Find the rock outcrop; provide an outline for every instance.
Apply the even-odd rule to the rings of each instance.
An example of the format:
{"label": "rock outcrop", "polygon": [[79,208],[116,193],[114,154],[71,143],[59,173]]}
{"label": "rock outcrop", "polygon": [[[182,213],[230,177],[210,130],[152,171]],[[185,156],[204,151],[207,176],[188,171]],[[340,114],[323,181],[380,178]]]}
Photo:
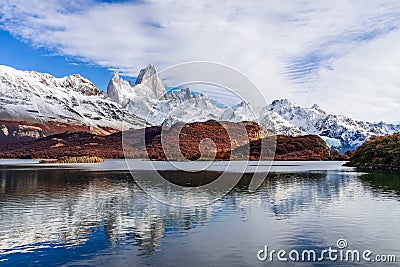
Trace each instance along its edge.
{"label": "rock outcrop", "polygon": [[[233,123],[229,122],[219,122],[210,120],[205,122],[186,123],[179,123],[169,127],[156,126],[143,129],[131,130],[103,136],[82,132],[68,132],[42,138],[38,140],[10,145],[0,145],[0,158],[47,158],[78,157],[84,155],[105,158],[126,158],[160,160],[248,160],[259,160],[261,155],[268,155],[264,159],[269,160],[273,158],[280,160],[328,160],[343,159],[337,152],[329,149],[321,138],[317,136],[306,136],[296,137],[278,136],[276,140],[269,131],[252,122]],[[263,148],[266,153],[262,154],[260,144],[267,144]],[[275,141],[276,143],[276,154],[274,155]]]}

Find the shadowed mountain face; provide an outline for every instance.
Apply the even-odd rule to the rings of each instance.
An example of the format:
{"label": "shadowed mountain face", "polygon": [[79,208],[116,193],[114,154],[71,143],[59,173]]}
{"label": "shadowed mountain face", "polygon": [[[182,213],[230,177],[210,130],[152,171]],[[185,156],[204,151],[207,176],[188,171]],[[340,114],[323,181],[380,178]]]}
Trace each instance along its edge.
{"label": "shadowed mountain face", "polygon": [[275,159],[284,160],[325,160],[342,159],[338,153],[330,150],[319,136],[306,136],[298,137],[274,136],[254,122],[244,122],[240,123],[208,121],[185,124],[181,123],[168,127],[155,126],[143,129],[131,130],[106,136],[101,136],[85,132],[67,132],[42,138],[38,140],[21,143],[0,145],[0,158],[58,158],[68,156],[97,156],[103,158],[125,158],[160,160],[188,161],[197,160],[256,160],[261,159],[265,160],[274,158],[275,146],[276,150]]}

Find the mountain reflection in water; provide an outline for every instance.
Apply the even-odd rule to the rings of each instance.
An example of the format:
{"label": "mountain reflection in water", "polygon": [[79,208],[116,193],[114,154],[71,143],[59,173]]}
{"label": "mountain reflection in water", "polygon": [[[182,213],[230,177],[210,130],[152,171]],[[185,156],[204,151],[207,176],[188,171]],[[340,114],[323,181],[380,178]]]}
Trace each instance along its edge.
{"label": "mountain reflection in water", "polygon": [[[207,230],[211,222],[234,228],[241,223],[221,218],[230,214],[250,223],[255,215],[261,227],[286,229],[284,237],[274,236],[279,233],[270,233],[270,237],[273,242],[291,247],[314,246],[324,241],[324,235],[314,234],[324,227],[315,223],[319,216],[334,225],[339,218],[346,218],[341,209],[328,216],[322,216],[326,210],[353,199],[358,195],[364,198],[366,194],[389,189],[399,195],[399,177],[362,175],[356,173],[331,170],[286,173],[282,172],[270,173],[260,188],[254,194],[247,191],[249,177],[245,177],[229,194],[209,205],[186,208],[181,208],[163,204],[147,195],[135,182],[127,171],[90,171],[50,168],[13,168],[0,165],[0,260],[5,260],[11,264],[18,262],[13,255],[24,255],[28,257],[37,253],[45,254],[60,248],[64,249],[85,248],[85,252],[79,252],[71,258],[79,261],[86,255],[95,255],[100,251],[111,251],[117,247],[125,246],[137,248],[136,254],[130,256],[139,257],[150,256],[163,249],[166,237],[176,236],[182,238],[190,234],[191,229],[203,228]],[[349,206],[349,213],[356,219],[366,215]],[[202,173],[202,179],[206,181],[215,176],[215,173]],[[351,233],[354,224],[345,223],[343,228]],[[66,263],[67,259],[59,258],[50,263],[58,264]],[[253,253],[261,241],[254,240],[256,246],[249,251]],[[275,224],[282,220],[290,222],[290,225]],[[243,233],[235,232],[238,238],[248,230],[243,229]],[[177,179],[182,179],[182,173],[176,173]],[[174,179],[174,173],[167,172],[170,178]],[[213,236],[218,236],[221,230],[215,232]],[[234,247],[235,251],[243,248]],[[249,259],[255,255],[249,254]],[[301,218],[307,214],[308,218]]]}

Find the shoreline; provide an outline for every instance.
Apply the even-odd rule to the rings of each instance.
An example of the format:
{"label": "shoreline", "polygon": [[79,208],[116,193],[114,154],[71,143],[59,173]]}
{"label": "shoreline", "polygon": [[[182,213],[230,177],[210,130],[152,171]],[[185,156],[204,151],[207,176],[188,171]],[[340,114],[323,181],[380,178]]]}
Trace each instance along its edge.
{"label": "shoreline", "polygon": [[203,161],[187,162],[149,161],[134,159],[130,160],[118,159],[107,159],[102,163],[53,163],[39,164],[39,160],[9,160],[0,160],[0,166],[11,166],[15,168],[38,168],[42,169],[51,168],[60,168],[93,171],[129,171],[133,172],[146,171],[183,171],[193,172],[204,171],[242,173],[257,173],[280,172],[322,171],[336,170],[345,171],[355,171],[354,167],[347,167],[342,165],[347,161],[261,161],[254,165],[255,161]]}

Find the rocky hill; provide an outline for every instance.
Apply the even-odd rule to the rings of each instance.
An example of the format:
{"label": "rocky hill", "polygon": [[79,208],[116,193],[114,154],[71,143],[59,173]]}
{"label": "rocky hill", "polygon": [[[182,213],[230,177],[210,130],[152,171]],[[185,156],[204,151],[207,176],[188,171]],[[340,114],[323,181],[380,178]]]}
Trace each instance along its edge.
{"label": "rocky hill", "polygon": [[360,169],[379,169],[396,170],[400,170],[400,132],[391,136],[375,137],[363,144],[358,149],[353,152],[350,161],[345,165],[349,166],[356,167]]}
{"label": "rocky hill", "polygon": [[[275,160],[325,160],[348,160],[348,155],[342,155],[335,150],[331,150],[326,144],[323,139],[316,135],[309,135],[293,137],[289,136],[278,135],[276,138],[276,143]],[[242,159],[246,155],[248,147],[250,146],[250,153],[249,160],[270,160],[270,158],[266,157],[261,154],[261,145],[265,146],[265,144],[271,143],[270,137],[266,137],[262,139],[252,141],[247,145],[235,149],[242,155]],[[264,151],[266,155],[271,154]]]}
{"label": "rocky hill", "polygon": [[[53,158],[85,156],[95,156],[103,158],[123,158],[124,154],[128,158],[160,160],[224,160],[254,160],[259,159],[261,142],[268,142],[271,149],[275,147],[276,142],[276,154],[275,159],[282,160],[326,160],[341,159],[337,152],[330,150],[319,136],[308,136],[294,137],[278,136],[276,140],[263,128],[253,122],[234,123],[230,122],[207,121],[185,124],[176,124],[171,127],[154,126],[143,129],[134,129],[105,136],[101,136],[85,132],[68,132],[46,137],[33,141],[14,144],[6,144],[0,145],[0,158]],[[262,159],[272,159],[270,156]]]}

